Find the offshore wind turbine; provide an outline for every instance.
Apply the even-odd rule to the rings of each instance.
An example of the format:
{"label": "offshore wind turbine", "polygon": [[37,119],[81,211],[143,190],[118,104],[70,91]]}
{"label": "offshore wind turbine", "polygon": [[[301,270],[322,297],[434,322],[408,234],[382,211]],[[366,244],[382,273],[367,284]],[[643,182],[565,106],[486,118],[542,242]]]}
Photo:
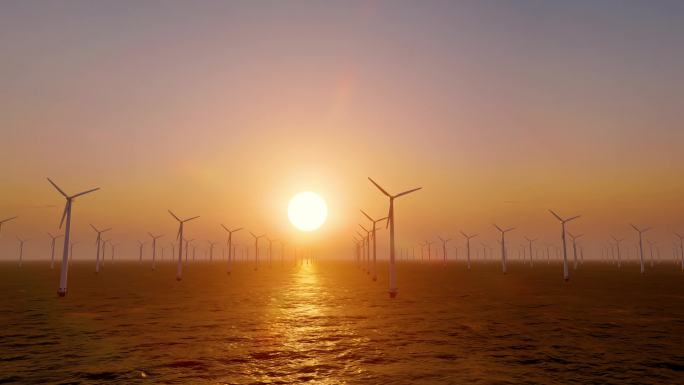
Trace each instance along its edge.
{"label": "offshore wind turbine", "polygon": [[137,242],[139,246],[139,263],[143,262],[142,261],[143,250],[145,243],[145,242],[138,240],[137,241]]}
{"label": "offshore wind turbine", "polygon": [[502,266],[503,275],[507,273],[507,252],[505,242],[505,234],[515,229],[515,228],[502,229],[502,228],[495,224],[494,225],[501,234],[501,238],[500,242],[501,246]]}
{"label": "offshore wind turbine", "polygon": [[258,243],[259,239],[265,236],[265,234],[257,235],[253,233],[250,230],[250,233],[253,237],[255,240],[255,266],[254,271],[258,270],[258,260],[259,252]]}
{"label": "offshore wind turbine", "polygon": [[576,270],[578,266],[577,251],[577,247],[576,240],[584,236],[584,234],[574,235],[572,233],[568,232],[568,234],[571,238],[572,239],[573,253],[573,257],[574,261],[573,270]]}
{"label": "offshore wind turbine", "polygon": [[370,274],[370,246],[371,230],[367,229],[363,225],[359,224],[360,227],[366,232],[365,241],[366,245],[365,248],[366,265],[366,270],[367,274]]}
{"label": "offshore wind turbine", "polygon": [[69,252],[70,231],[71,217],[71,209],[74,198],[99,190],[99,187],[88,190],[69,196],[61,189],[49,178],[47,178],[48,180],[59,193],[62,194],[66,201],[65,207],[60,224],[60,229],[64,223],[65,218],[66,219],[66,223],[62,262],[60,273],[60,281],[58,291],[58,295],[61,297],[65,296],[67,292],[68,264]]}
{"label": "offshore wind turbine", "polygon": [[366,266],[363,265],[366,261],[366,238],[363,234],[356,230],[356,234],[360,237],[361,241],[361,259],[362,257],[361,267],[362,271],[366,270]]}
{"label": "offshore wind turbine", "polygon": [[363,215],[370,220],[372,227],[371,233],[373,240],[373,269],[372,280],[375,281],[377,280],[377,275],[376,256],[377,252],[376,233],[377,228],[376,227],[377,223],[387,219],[387,217],[375,220],[362,210],[360,210]]}
{"label": "offshore wind turbine", "polygon": [[278,241],[277,239],[272,239],[268,237],[266,237],[267,240],[269,244],[268,251],[269,265],[269,269],[272,265],[272,246],[273,242]]}
{"label": "offshore wind turbine", "polygon": [[[164,236],[163,234],[161,235],[154,235],[150,232],[148,232],[148,234],[152,239],[152,269],[155,270],[156,268],[156,240]],[[162,262],[163,260],[164,250],[162,246]]]}
{"label": "offshore wind turbine", "polygon": [[370,182],[378,188],[383,194],[389,198],[389,207],[387,225],[390,229],[390,255],[389,278],[389,292],[390,298],[395,298],[398,292],[396,274],[395,257],[394,212],[394,199],[419,190],[423,187],[420,187],[408,190],[395,195],[391,195],[372,179],[369,177]]}
{"label": "offshore wind turbine", "polygon": [[430,264],[431,260],[431,245],[434,244],[434,241],[427,241],[426,239],[425,243],[424,243],[427,248],[428,254],[428,261]]}
{"label": "offshore wind turbine", "polygon": [[46,233],[50,236],[51,240],[51,262],[50,269],[53,269],[54,267],[54,256],[56,239],[63,236],[61,234],[55,235],[53,236],[50,232]]}
{"label": "offshore wind turbine", "polygon": [[96,244],[96,262],[95,273],[99,273],[100,267],[100,255],[101,237],[103,233],[111,230],[111,228],[109,228],[102,230],[97,229],[94,225],[90,224],[90,227],[97,233]]}
{"label": "offshore wind turbine", "polygon": [[675,235],[679,238],[680,242],[680,250],[681,266],[681,270],[684,271],[684,236],[679,234],[680,233],[675,233]]}
{"label": "offshore wind turbine", "polygon": [[23,252],[24,244],[29,240],[27,239],[23,239],[17,236],[18,237],[16,237],[19,242],[19,265],[20,269],[22,267],[23,259]]}
{"label": "offshore wind turbine", "polygon": [[562,231],[561,235],[563,248],[563,265],[564,279],[566,282],[569,278],[569,273],[567,259],[566,237],[565,234],[566,233],[565,226],[566,223],[580,217],[579,215],[565,219],[561,218],[558,214],[549,209],[549,212],[561,222],[562,227]]}
{"label": "offshore wind turbine", "polygon": [[[190,221],[194,219],[199,218],[199,216],[197,216],[181,220],[178,216],[177,216],[170,210],[167,211],[179,222],[179,228],[177,238],[179,241],[179,249],[177,269],[177,273],[176,278],[179,282],[182,278],[182,257],[183,251],[182,243],[184,238],[183,237],[184,223]],[[186,248],[186,254],[187,252],[187,246]],[[186,256],[187,259],[187,253]]]}
{"label": "offshore wind turbine", "polygon": [[465,240],[466,238],[467,259],[467,269],[470,270],[471,268],[470,246],[470,240],[478,236],[478,234],[470,235],[469,235],[462,231],[459,232],[464,236]]}
{"label": "offshore wind turbine", "polygon": [[446,246],[449,241],[451,241],[451,238],[447,239],[444,239],[440,236],[438,236],[438,238],[441,242],[442,243],[443,255],[443,263],[446,267],[447,261],[447,246]]}
{"label": "offshore wind turbine", "polygon": [[537,241],[537,239],[532,239],[526,236],[525,235],[525,239],[526,239],[528,243],[528,247],[530,259],[530,267],[533,267],[533,257],[532,255],[533,251],[532,246],[533,242]]}
{"label": "offshore wind turbine", "polygon": [[619,269],[621,266],[621,256],[620,243],[625,239],[619,239],[613,236],[611,236],[613,239],[615,243],[617,252],[617,265]]}
{"label": "offshore wind turbine", "polygon": [[230,229],[225,226],[226,225],[221,224],[221,226],[228,234],[227,244],[228,248],[228,269],[227,273],[231,275],[234,255],[234,253],[232,241],[232,234],[241,230],[243,229],[241,228]]}
{"label": "offshore wind turbine", "polygon": [[2,224],[3,224],[7,222],[11,221],[18,218],[18,216],[14,216],[12,217],[11,217],[4,219],[0,221],[0,232],[2,228]]}
{"label": "offshore wind turbine", "polygon": [[654,266],[654,260],[653,247],[656,243],[655,241],[647,240],[647,242],[649,245],[650,263],[650,267],[653,268]]}
{"label": "offshore wind turbine", "polygon": [[214,246],[215,246],[217,242],[207,241],[209,246],[209,259],[211,263],[213,260],[213,252]]}
{"label": "offshore wind turbine", "polygon": [[642,229],[637,228],[634,224],[630,224],[631,227],[635,229],[638,233],[639,237],[639,246],[640,266],[640,270],[641,274],[644,274],[645,270],[643,254],[643,242],[642,237],[643,233],[648,231],[652,228],[649,227]]}

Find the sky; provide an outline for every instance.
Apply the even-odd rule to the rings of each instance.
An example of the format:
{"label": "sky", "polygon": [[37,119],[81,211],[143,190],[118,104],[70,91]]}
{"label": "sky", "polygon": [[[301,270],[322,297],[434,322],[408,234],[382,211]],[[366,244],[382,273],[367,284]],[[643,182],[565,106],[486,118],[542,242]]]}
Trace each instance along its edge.
{"label": "sky", "polygon": [[[352,237],[362,219],[360,207],[376,217],[386,214],[387,200],[365,179],[370,176],[392,192],[421,186],[423,190],[396,202],[397,245],[404,248],[439,235],[460,239],[459,230],[480,234],[479,240],[495,244],[494,223],[518,228],[510,236],[512,246],[520,244],[524,235],[558,244],[560,227],[546,210],[551,207],[562,215],[583,215],[570,229],[586,235],[585,244],[597,255],[611,233],[633,246],[637,236],[627,223],[655,227],[648,236],[671,254],[674,231],[684,231],[684,128],[684,3],[680,1],[520,1],[195,1],[3,1],[0,5],[0,217],[21,216],[0,232],[0,259],[16,259],[17,235],[32,239],[26,250],[27,259],[45,258],[49,231],[56,232],[64,201],[44,178],[50,177],[69,193],[101,186],[101,190],[74,202],[73,238],[83,244],[76,257],[88,258],[96,236],[87,224],[114,228],[111,233],[125,255],[133,254],[148,231],[175,236],[176,225],[167,208],[183,217],[202,216],[185,228],[197,240],[224,240],[220,223],[312,246],[324,256],[353,257]],[[329,220],[318,232],[303,234],[289,224],[285,208],[290,197],[300,191],[316,191],[329,203]],[[386,231],[379,233],[381,257],[386,257]],[[244,233],[237,242],[252,244]]]}

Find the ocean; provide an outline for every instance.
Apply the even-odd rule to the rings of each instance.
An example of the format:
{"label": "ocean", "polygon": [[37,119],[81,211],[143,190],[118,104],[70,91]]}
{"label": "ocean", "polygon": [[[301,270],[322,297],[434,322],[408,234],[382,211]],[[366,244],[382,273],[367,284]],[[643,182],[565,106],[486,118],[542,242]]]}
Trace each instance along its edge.
{"label": "ocean", "polygon": [[611,384],[684,384],[684,273],[671,262],[657,264],[642,276],[637,264],[624,264],[620,270],[614,265],[595,262],[582,264],[564,283],[561,264],[541,262],[532,267],[512,261],[505,276],[498,263],[475,263],[469,272],[463,263],[433,264],[401,261],[398,265],[398,298],[388,298],[387,263],[379,263],[377,283],[353,262],[318,261],[308,264],[262,263],[256,271],[253,263],[238,262],[228,275],[225,262],[186,262],[183,281],[175,281],[175,263],[160,263],[153,272],[149,262],[109,261],[96,276],[93,262],[76,261],[70,267],[68,296],[57,298],[59,264],[51,271],[48,262],[0,263],[0,383],[37,384],[159,383],[172,384],[508,384],[557,384],[580,383]]}

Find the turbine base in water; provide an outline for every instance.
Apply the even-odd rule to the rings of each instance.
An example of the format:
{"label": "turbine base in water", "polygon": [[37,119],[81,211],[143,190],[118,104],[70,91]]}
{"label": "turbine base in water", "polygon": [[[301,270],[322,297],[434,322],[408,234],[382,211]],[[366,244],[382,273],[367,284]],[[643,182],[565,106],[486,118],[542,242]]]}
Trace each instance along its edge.
{"label": "turbine base in water", "polygon": [[389,291],[389,294],[390,298],[396,298],[398,293],[396,290],[392,290],[394,291]]}
{"label": "turbine base in water", "polygon": [[58,296],[61,297],[65,297],[67,293],[67,289],[60,289],[62,288],[58,289]]}

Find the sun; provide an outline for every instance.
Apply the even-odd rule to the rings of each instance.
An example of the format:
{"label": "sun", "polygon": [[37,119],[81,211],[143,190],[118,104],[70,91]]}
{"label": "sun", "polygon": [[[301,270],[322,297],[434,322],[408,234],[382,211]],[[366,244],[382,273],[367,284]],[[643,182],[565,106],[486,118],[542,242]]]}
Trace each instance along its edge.
{"label": "sun", "polygon": [[316,230],[322,226],[325,222],[327,217],[328,211],[325,200],[319,195],[313,192],[300,192],[293,196],[290,201],[288,207],[288,217],[292,224],[299,230],[308,232]]}

